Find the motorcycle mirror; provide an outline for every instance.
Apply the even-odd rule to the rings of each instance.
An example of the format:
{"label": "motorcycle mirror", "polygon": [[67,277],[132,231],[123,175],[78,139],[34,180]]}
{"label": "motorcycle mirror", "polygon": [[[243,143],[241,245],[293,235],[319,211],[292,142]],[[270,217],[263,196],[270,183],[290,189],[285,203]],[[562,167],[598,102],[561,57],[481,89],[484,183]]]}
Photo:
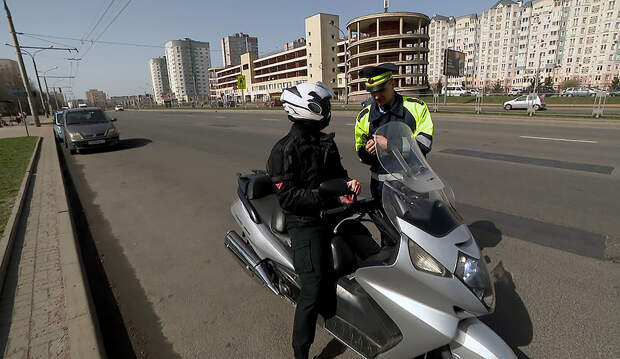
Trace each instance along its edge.
{"label": "motorcycle mirror", "polygon": [[344,195],[350,193],[348,188],[347,183],[344,179],[333,179],[322,182],[319,187],[319,195],[322,197],[336,197]]}

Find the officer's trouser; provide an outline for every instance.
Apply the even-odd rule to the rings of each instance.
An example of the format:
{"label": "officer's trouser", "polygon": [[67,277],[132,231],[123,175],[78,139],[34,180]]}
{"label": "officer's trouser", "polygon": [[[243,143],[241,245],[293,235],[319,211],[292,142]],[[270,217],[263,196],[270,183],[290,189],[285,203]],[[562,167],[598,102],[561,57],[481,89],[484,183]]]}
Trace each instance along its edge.
{"label": "officer's trouser", "polygon": [[[382,203],[382,194],[384,182],[378,180],[374,178],[371,178],[370,183],[370,188],[372,197]],[[390,245],[394,245],[394,241],[388,237],[385,233],[381,232],[381,247]],[[381,209],[383,212],[383,208],[381,205]]]}
{"label": "officer's trouser", "polygon": [[[296,358],[307,358],[310,347],[314,340],[317,317],[319,313],[326,319],[336,314],[336,279],[333,267],[333,260],[331,250],[332,226],[319,221],[309,223],[287,219],[287,229],[291,237],[293,253],[293,262],[296,273],[300,276],[301,290],[296,306],[293,329],[292,342]],[[377,252],[379,248],[366,228],[360,223],[348,224],[342,236],[360,258],[364,259]]]}

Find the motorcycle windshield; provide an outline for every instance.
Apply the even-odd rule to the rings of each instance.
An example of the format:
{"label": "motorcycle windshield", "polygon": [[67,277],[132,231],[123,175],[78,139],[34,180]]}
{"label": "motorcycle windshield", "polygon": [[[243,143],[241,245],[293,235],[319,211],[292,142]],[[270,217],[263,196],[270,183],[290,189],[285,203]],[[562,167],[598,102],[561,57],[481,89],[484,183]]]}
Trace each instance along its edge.
{"label": "motorcycle windshield", "polygon": [[436,237],[441,237],[448,233],[463,222],[455,210],[453,195],[450,187],[445,184],[429,165],[418,146],[409,126],[401,122],[391,122],[378,128],[375,133],[377,145],[377,155],[380,163],[387,173],[384,182],[382,198],[384,210],[394,225],[398,228],[397,217],[401,218],[430,234]]}

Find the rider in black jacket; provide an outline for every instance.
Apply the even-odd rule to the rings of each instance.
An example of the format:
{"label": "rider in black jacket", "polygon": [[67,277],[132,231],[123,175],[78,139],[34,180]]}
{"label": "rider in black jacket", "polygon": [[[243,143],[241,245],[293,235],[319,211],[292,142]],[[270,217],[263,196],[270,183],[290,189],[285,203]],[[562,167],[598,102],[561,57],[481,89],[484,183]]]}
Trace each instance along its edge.
{"label": "rider in black jacket", "polygon": [[[333,133],[327,134],[320,131],[328,125],[331,118],[331,91],[322,83],[303,83],[283,91],[281,98],[284,107],[293,123],[290,132],[274,145],[266,168],[274,184],[279,202],[286,215],[288,231],[291,237],[294,267],[300,279],[301,289],[296,308],[293,330],[293,346],[295,358],[308,358],[310,347],[314,339],[316,322],[319,312],[325,319],[334,316],[336,307],[336,279],[332,269],[331,244],[333,223],[323,220],[320,216],[321,210],[352,202],[351,198],[344,196],[337,198],[325,198],[320,196],[318,190],[320,184],[326,180],[338,178],[346,179],[350,190],[358,193],[361,186],[357,180],[349,178],[341,163]],[[358,223],[349,223],[346,228],[344,238],[358,256],[364,259],[377,252],[379,248],[366,228]]]}

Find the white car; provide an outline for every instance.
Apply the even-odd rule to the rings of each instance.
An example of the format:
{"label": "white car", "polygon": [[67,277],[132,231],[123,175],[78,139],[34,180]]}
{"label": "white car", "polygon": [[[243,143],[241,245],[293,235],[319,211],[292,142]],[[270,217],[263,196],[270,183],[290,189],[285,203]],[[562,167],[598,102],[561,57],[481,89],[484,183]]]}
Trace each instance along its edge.
{"label": "white car", "polygon": [[462,96],[467,95],[469,90],[464,87],[458,86],[448,86],[447,88],[443,87],[441,92],[442,96],[447,90],[447,96]]}
{"label": "white car", "polygon": [[588,96],[592,96],[596,95],[596,91],[587,87],[577,87],[573,88],[568,88],[563,91],[562,95],[572,97],[577,96],[581,97]]}
{"label": "white car", "polygon": [[503,106],[505,110],[518,109],[527,109],[530,104],[532,105],[533,109],[537,111],[539,110],[546,109],[546,105],[542,96],[539,96],[530,94],[528,95],[524,95],[517,98],[513,100],[505,102]]}
{"label": "white car", "polygon": [[121,104],[115,106],[115,111],[124,111],[124,109],[123,105],[119,105]]}

